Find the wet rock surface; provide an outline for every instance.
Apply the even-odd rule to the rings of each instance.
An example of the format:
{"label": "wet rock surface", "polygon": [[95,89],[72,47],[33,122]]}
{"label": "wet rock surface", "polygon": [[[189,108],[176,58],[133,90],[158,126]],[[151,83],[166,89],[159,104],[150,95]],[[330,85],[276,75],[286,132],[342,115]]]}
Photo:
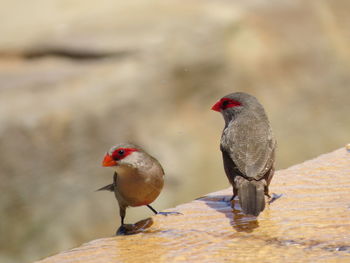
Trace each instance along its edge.
{"label": "wet rock surface", "polygon": [[76,248],[45,259],[39,262],[175,262],[310,262],[350,262],[350,208],[350,156],[345,147],[341,149],[287,169],[276,172],[271,188],[271,192],[282,193],[281,197],[266,208],[264,212],[257,218],[243,215],[236,200],[233,210],[227,200],[231,194],[231,189],[215,192],[169,210],[180,212],[184,215],[165,216],[159,215],[140,221],[135,228],[135,232],[130,235],[104,238],[95,240]]}

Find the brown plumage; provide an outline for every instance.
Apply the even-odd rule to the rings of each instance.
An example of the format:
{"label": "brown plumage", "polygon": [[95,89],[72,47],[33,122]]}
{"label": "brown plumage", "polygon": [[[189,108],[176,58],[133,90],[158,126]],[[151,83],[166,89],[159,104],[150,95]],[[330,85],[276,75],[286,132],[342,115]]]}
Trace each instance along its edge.
{"label": "brown plumage", "polygon": [[150,204],[157,198],[163,188],[164,180],[164,172],[159,162],[139,147],[133,144],[127,143],[122,143],[111,148],[104,158],[103,162],[103,166],[108,167],[113,167],[115,171],[113,179],[113,183],[103,187],[97,190],[105,190],[114,192],[116,198],[118,202],[119,206],[121,221],[121,226],[117,232],[117,234],[121,234],[125,232],[124,224],[124,220],[126,212],[126,208],[130,206],[133,207],[146,205],[149,208],[156,214],[158,213]]}
{"label": "brown plumage", "polygon": [[232,200],[238,195],[240,204],[243,212],[250,215],[258,216],[260,212],[264,210],[265,206],[265,200],[264,195],[269,196],[268,188],[274,173],[275,150],[276,144],[265,110],[255,97],[245,93],[237,92],[225,96],[216,103],[211,109],[222,113],[225,121],[225,126],[221,136],[220,148],[222,153],[225,172],[229,180],[233,187],[233,195]]}

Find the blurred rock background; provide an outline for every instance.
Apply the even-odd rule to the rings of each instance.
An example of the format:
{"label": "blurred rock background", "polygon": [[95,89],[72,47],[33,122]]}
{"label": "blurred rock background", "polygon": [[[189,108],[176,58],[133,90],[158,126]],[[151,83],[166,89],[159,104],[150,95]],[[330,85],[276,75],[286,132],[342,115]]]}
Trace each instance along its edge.
{"label": "blurred rock background", "polygon": [[[111,181],[113,170],[101,167],[101,160],[111,145],[123,141],[132,141],[141,145],[162,163],[167,175],[166,188],[153,206],[161,210],[228,186],[224,173],[218,144],[223,126],[222,117],[209,109],[216,100],[230,92],[243,91],[255,94],[266,108],[279,144],[277,159],[279,169],[286,167],[340,147],[349,142],[350,82],[350,1],[252,0],[238,1],[218,0],[159,1],[151,0],[117,1],[107,0],[36,0],[30,1],[0,0],[0,49],[0,262],[29,262],[80,244],[89,240],[113,235],[119,223],[117,205],[112,194],[93,191]],[[127,223],[152,215],[146,208],[133,208],[128,211]]]}

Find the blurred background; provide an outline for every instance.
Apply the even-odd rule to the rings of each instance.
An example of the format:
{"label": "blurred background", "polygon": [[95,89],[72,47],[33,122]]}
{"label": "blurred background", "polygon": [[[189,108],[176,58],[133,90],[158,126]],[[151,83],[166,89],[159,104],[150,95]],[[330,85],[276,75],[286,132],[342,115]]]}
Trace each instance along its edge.
{"label": "blurred background", "polygon": [[[81,244],[90,240],[113,235],[119,224],[117,205],[112,193],[93,191],[111,182],[113,170],[100,167],[103,156],[112,145],[124,141],[132,141],[142,146],[161,162],[166,172],[166,186],[153,207],[162,210],[229,186],[223,170],[219,142],[224,123],[221,115],[209,109],[217,100],[230,92],[243,91],[255,95],[265,107],[278,142],[277,167],[281,169],[344,146],[349,141],[350,83],[350,2],[346,0],[329,1],[273,0],[216,0],[161,1],[149,0],[120,1],[106,0],[34,0],[30,1],[0,0],[0,193],[0,262],[29,262]],[[128,211],[126,222],[131,223],[151,215],[147,208],[133,208]]]}

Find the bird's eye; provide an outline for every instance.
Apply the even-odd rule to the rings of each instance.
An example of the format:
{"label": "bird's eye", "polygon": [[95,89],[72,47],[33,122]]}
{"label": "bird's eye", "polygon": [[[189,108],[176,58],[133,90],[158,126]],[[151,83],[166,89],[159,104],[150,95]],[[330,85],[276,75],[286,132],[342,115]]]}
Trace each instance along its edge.
{"label": "bird's eye", "polygon": [[118,151],[119,155],[124,155],[125,151],[122,149],[121,149]]}
{"label": "bird's eye", "polygon": [[224,107],[225,107],[229,104],[229,100],[228,102],[227,100],[223,102],[222,105]]}

